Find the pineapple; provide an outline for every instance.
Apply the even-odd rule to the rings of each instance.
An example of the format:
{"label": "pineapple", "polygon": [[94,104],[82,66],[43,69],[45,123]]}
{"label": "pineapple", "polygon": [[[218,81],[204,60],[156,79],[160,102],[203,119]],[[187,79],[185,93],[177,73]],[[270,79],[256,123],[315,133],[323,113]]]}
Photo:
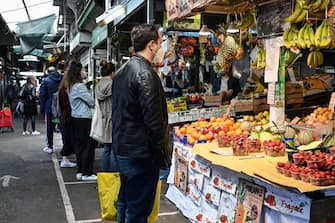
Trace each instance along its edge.
{"label": "pineapple", "polygon": [[223,44],[220,48],[216,59],[221,68],[221,72],[224,73],[228,72],[232,64],[234,58],[236,54],[237,49],[237,45],[233,37],[231,36],[227,36]]}

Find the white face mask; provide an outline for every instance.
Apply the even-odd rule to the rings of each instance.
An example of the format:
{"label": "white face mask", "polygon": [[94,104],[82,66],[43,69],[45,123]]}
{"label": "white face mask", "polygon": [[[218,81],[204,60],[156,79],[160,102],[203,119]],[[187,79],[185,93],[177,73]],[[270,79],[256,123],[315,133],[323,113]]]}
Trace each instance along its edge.
{"label": "white face mask", "polygon": [[156,53],[153,59],[152,63],[156,64],[157,63],[162,63],[164,58],[165,52],[165,51],[161,46],[160,48]]}

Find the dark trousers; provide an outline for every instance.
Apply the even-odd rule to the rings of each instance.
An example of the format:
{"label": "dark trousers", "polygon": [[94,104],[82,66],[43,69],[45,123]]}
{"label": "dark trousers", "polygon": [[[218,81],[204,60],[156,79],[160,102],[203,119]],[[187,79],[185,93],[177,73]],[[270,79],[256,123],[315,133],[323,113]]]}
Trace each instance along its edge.
{"label": "dark trousers", "polygon": [[118,219],[118,223],[147,223],[147,219],[151,212],[154,204],[156,188],[159,177],[159,165],[155,164],[152,159],[138,159],[130,158],[122,156],[117,156],[117,161],[120,169],[121,179],[121,186],[118,199],[117,205],[118,213],[117,212]]}
{"label": "dark trousers", "polygon": [[63,156],[68,156],[74,154],[74,149],[72,136],[72,132],[71,127],[73,126],[69,123],[62,125],[60,125],[60,129],[62,138],[63,145],[62,149],[60,153]]}
{"label": "dark trousers", "polygon": [[83,173],[81,174],[90,176],[89,175],[93,174],[93,168],[95,156],[95,144],[93,139],[89,136],[90,132],[91,124],[91,119],[83,118],[71,118],[72,126],[72,131],[74,150],[76,155],[77,163],[77,172],[79,173]]}
{"label": "dark trousers", "polygon": [[53,136],[55,125],[56,124],[52,122],[52,114],[51,112],[47,112],[46,115],[46,127],[47,141],[47,145],[49,148],[53,148]]}
{"label": "dark trousers", "polygon": [[29,119],[31,119],[31,123],[32,131],[35,131],[35,116],[31,116],[25,115],[23,121],[23,131],[27,131],[27,123]]}

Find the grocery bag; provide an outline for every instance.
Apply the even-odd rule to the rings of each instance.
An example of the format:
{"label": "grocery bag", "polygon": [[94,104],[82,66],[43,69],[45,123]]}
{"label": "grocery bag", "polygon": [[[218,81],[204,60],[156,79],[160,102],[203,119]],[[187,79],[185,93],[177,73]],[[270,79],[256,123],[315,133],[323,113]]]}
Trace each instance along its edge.
{"label": "grocery bag", "polygon": [[[96,175],[98,175],[98,181],[97,179],[99,197],[101,212],[101,221],[117,221],[117,204],[118,196],[121,184],[120,176],[120,172],[100,172]],[[157,185],[154,204],[152,211],[148,218],[148,223],[154,223],[158,219],[158,215],[160,206],[161,180],[159,180]]]}
{"label": "grocery bag", "polygon": [[106,220],[115,221],[117,220],[117,208],[116,203],[118,199],[118,196],[121,184],[120,177],[120,173],[118,172],[100,172],[97,174],[98,178],[97,180],[99,197],[101,212],[101,217],[102,221]]}

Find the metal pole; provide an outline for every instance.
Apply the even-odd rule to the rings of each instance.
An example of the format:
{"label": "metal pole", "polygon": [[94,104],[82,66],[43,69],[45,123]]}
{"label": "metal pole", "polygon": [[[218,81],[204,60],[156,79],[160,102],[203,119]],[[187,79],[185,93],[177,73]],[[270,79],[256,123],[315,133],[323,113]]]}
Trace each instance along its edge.
{"label": "metal pole", "polygon": [[147,24],[154,24],[155,21],[154,16],[154,1],[152,0],[147,0]]}
{"label": "metal pole", "polygon": [[30,22],[31,19],[26,5],[25,0],[22,0],[26,13],[29,20]]}
{"label": "metal pole", "polygon": [[111,60],[111,39],[108,35],[107,40],[107,61],[110,62]]}
{"label": "metal pole", "polygon": [[67,7],[66,0],[64,0],[63,3],[63,11],[64,17],[63,21],[64,25],[64,49],[63,47],[64,52],[68,51],[66,50],[67,40],[67,16],[66,17],[67,11]]}

